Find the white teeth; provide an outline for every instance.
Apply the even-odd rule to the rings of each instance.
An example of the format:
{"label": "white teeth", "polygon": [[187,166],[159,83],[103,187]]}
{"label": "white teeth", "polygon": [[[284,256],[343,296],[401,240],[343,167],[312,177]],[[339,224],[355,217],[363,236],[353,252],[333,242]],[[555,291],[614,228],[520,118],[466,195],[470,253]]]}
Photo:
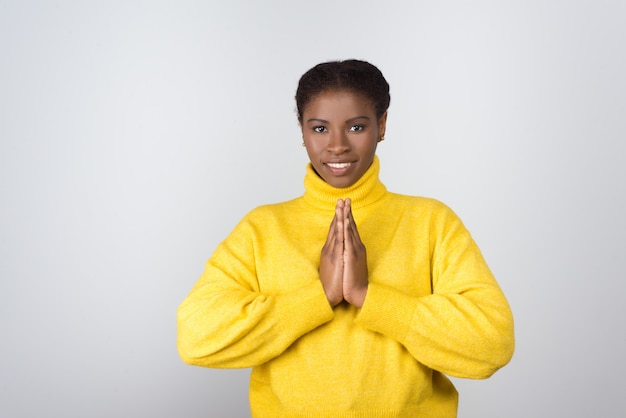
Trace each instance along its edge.
{"label": "white teeth", "polygon": [[351,165],[351,163],[327,163],[328,166],[332,168],[345,168]]}

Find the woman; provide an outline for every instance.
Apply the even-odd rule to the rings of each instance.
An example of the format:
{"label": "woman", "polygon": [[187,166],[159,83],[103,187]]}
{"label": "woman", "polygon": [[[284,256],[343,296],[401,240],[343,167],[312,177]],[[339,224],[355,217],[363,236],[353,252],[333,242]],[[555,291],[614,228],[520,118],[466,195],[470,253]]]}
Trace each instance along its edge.
{"label": "woman", "polygon": [[377,144],[384,139],[390,88],[379,70],[367,62],[351,60],[318,64],[301,77],[296,95],[299,123],[310,162],[304,179],[305,195],[291,201],[259,207],[247,214],[207,262],[205,271],[178,311],[180,355],[186,363],[208,367],[229,368],[252,367],[250,390],[251,412],[256,417],[456,417],[458,392],[444,375],[479,379],[488,377],[510,360],[514,346],[512,315],[506,300],[467,230],[451,210],[436,200],[389,193],[379,179],[379,161],[375,154]]}

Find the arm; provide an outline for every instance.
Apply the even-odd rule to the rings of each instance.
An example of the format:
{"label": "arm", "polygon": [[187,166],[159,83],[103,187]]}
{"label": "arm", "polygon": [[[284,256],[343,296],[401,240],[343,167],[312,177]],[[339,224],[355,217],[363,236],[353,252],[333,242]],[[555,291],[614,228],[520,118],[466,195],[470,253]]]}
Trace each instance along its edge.
{"label": "arm", "polygon": [[317,277],[313,278],[308,285],[282,294],[264,294],[260,291],[256,273],[252,229],[244,219],[224,242],[220,244],[207,263],[205,271],[178,310],[178,347],[181,358],[189,364],[211,367],[249,367],[263,363],[279,355],[301,336],[332,319],[333,313],[328,303],[323,289]]}
{"label": "arm", "polygon": [[417,360],[431,368],[456,377],[477,378],[487,378],[510,360],[514,349],[513,319],[508,303],[469,233],[451,211],[446,217],[443,228],[431,234],[431,266],[432,294],[420,297],[407,294],[402,291],[374,280],[370,281],[366,299],[357,321],[360,325],[399,341]]}

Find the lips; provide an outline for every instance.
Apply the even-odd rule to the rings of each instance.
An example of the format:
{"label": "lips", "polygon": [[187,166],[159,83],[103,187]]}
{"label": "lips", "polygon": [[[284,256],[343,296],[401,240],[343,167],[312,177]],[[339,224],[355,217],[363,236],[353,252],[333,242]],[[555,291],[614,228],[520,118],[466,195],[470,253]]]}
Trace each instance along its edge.
{"label": "lips", "polygon": [[327,162],[323,164],[327,167],[329,172],[336,176],[341,176],[347,173],[354,166],[355,162],[339,161],[341,162]]}

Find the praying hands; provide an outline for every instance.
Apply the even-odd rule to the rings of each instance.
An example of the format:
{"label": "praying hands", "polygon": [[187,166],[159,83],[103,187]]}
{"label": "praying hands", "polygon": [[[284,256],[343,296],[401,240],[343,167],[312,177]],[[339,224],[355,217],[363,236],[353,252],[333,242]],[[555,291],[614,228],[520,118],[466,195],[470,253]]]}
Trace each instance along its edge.
{"label": "praying hands", "polygon": [[358,308],[362,307],[367,293],[368,283],[368,277],[366,249],[360,238],[351,210],[351,202],[348,198],[344,200],[339,199],[336,206],[335,215],[331,223],[327,239],[322,249],[320,263],[320,278],[330,305],[334,307],[344,300]]}

